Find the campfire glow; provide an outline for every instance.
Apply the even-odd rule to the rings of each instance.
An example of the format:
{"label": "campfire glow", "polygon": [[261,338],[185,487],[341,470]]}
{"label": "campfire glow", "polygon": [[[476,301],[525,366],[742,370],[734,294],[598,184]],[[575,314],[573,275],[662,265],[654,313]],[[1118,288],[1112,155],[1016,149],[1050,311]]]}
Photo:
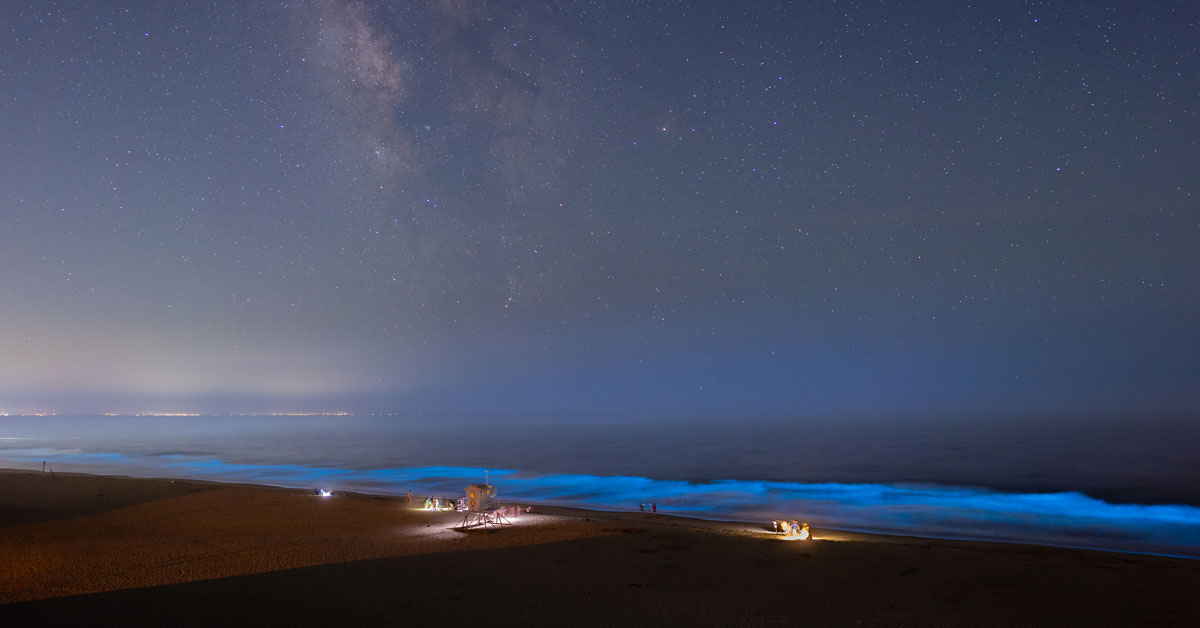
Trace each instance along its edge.
{"label": "campfire glow", "polygon": [[812,537],[808,522],[801,523],[795,520],[773,520],[772,527],[775,533],[783,536],[789,540],[810,540]]}

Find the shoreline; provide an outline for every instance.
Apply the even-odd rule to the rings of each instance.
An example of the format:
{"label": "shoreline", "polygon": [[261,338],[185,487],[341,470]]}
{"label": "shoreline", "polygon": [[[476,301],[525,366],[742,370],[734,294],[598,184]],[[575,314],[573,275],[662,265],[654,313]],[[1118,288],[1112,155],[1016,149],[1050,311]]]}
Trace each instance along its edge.
{"label": "shoreline", "polygon": [[[842,538],[886,538],[994,544],[1052,548],[1085,551],[1108,552],[1138,556],[1150,556],[1189,560],[1200,560],[1200,553],[1191,554],[1080,544],[1058,543],[1031,539],[1009,538],[990,538],[985,535],[925,534],[915,531],[894,531],[834,525],[819,525],[824,533]],[[84,472],[59,472],[58,475],[76,475],[138,480],[205,483],[223,485],[306,491],[311,491],[315,487],[284,484],[273,484],[251,481],[159,476],[142,476]],[[658,516],[671,517],[698,522],[706,522],[766,530],[770,520],[750,521],[738,518],[675,513],[664,510]],[[593,508],[532,500],[521,504],[546,509],[559,509],[563,512],[591,513],[626,514],[631,515],[650,514],[630,510]],[[352,495],[382,498],[404,498],[406,494],[380,491],[335,489],[339,495]],[[18,472],[41,473],[38,469],[0,467],[0,474]],[[1138,508],[1148,504],[1129,504]],[[789,520],[795,516],[783,512]],[[46,473],[55,473],[51,468]]]}
{"label": "shoreline", "polygon": [[[758,522],[704,517],[666,512],[611,510],[537,502],[523,502],[519,504],[501,501],[500,506],[522,508],[529,506],[535,509],[535,514],[587,520],[609,518],[660,521],[690,528],[754,533],[787,538],[771,531],[765,522]],[[895,533],[827,527],[820,527],[819,539],[814,526],[813,540],[894,543],[946,542],[1018,548],[1034,548],[1160,558],[1197,562],[1200,557],[1114,549],[963,537]],[[174,485],[202,490],[223,488],[275,491],[316,497],[312,487],[175,477],[151,477],[67,471],[39,470],[0,467],[0,482],[8,477],[23,475],[46,478],[88,478],[98,481],[108,481]],[[423,507],[411,505],[403,494],[347,490],[337,490],[330,497],[392,501],[404,504],[411,509],[426,512]],[[0,527],[26,522],[10,522],[0,515]],[[462,515],[451,509],[443,509],[434,513]],[[421,496],[414,494],[412,504],[417,504]],[[0,497],[0,507],[8,505]]]}
{"label": "shoreline", "polygon": [[239,624],[314,625],[394,625],[398,616],[421,623],[441,622],[459,611],[505,625],[694,625],[703,626],[804,624],[809,625],[1111,625],[1200,623],[1200,606],[1192,600],[1200,581],[1200,562],[1188,559],[1017,544],[864,534],[814,529],[816,540],[793,540],[773,534],[763,525],[634,512],[612,512],[542,505],[516,515],[505,528],[455,531],[462,513],[424,511],[415,499],[355,493],[318,497],[309,490],[194,480],[137,478],[0,470],[0,610],[0,621],[60,625],[103,619],[134,626]]}
{"label": "shoreline", "polygon": [[[665,512],[597,509],[537,502],[512,503],[501,501],[500,506],[522,508],[529,506],[535,509],[532,514],[549,515],[579,519],[614,517],[622,519],[634,518],[672,522],[692,528],[752,532],[779,536],[769,530],[766,523],[702,517]],[[176,485],[183,487],[194,485],[198,487],[259,489],[265,491],[279,491],[317,497],[313,492],[314,488],[283,485],[188,478],[153,477],[77,472],[64,472],[31,470],[0,467],[0,481],[9,476],[24,475],[47,477],[52,481],[58,478],[87,478],[102,480],[141,482]],[[826,528],[821,528],[821,540],[848,540],[865,541],[875,539],[884,542],[889,539],[940,540],[1036,547],[1058,547],[1031,543],[1017,543],[964,538],[953,539]],[[337,490],[330,497],[396,501],[426,513],[425,508],[409,504],[406,495],[345,490]],[[1110,551],[1085,548],[1063,548],[1085,551]],[[1153,556],[1160,555],[1131,552],[1114,552]],[[7,520],[0,516],[0,526],[9,525]],[[420,496],[414,494],[412,504],[417,504]],[[453,510],[441,509],[441,513],[458,513]],[[1189,559],[1185,557],[1164,556],[1170,558]]]}

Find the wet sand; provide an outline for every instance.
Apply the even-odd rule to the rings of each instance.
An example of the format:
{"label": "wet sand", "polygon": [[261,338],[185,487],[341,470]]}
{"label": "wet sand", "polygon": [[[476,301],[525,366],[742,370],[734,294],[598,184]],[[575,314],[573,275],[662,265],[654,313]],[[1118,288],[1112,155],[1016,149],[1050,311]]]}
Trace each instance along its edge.
{"label": "wet sand", "polygon": [[363,495],[315,496],[311,491],[200,482],[0,471],[0,624],[46,626],[75,624],[168,625],[423,625],[469,621],[492,625],[885,626],[1067,626],[1200,625],[1200,561],[1021,545],[862,535],[816,529],[814,541],[784,540],[761,525],[703,521],[658,514],[612,513],[535,506],[534,513],[511,517],[513,525],[495,530],[454,531],[461,513],[424,511],[404,498]]}

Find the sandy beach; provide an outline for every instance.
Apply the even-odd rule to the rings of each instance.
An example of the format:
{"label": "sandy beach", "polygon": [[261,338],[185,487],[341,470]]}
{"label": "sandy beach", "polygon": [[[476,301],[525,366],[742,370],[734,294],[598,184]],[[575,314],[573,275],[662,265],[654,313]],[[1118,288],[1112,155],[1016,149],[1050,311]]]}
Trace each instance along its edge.
{"label": "sandy beach", "polygon": [[500,530],[455,531],[461,513],[426,511],[403,497],[346,494],[323,498],[305,490],[173,480],[0,471],[0,624],[46,626],[90,623],[132,625],[427,625],[466,621],[493,625],[884,626],[1069,626],[1200,625],[1200,561],[1033,546],[864,535],[816,529],[813,541],[786,540],[770,533],[769,525],[702,521],[661,514],[597,512],[537,506]]}

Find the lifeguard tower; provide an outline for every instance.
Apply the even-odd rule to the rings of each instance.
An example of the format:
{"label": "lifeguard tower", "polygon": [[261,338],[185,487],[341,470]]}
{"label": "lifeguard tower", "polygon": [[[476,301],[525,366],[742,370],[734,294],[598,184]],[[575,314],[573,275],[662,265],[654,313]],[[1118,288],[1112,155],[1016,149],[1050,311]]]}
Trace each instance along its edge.
{"label": "lifeguard tower", "polygon": [[494,486],[489,484],[474,484],[466,487],[463,502],[465,509],[464,519],[454,528],[458,530],[466,530],[480,527],[512,525],[497,509],[495,501],[496,490]]}

